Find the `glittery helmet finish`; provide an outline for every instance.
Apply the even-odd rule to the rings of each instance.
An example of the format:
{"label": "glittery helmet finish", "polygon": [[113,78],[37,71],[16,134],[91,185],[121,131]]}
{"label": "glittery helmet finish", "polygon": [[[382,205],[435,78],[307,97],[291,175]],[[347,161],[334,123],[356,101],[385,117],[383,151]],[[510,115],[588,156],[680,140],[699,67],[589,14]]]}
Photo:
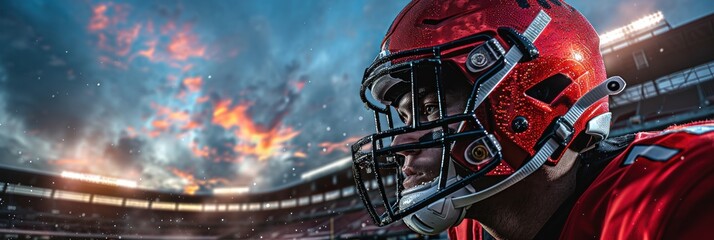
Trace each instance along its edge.
{"label": "glittery helmet finish", "polygon": [[[607,98],[599,98],[585,108],[574,123],[564,124],[561,120],[579,99],[605,81],[606,76],[600,52],[598,35],[584,17],[570,6],[560,0],[489,0],[485,1],[445,0],[431,1],[417,0],[409,3],[396,18],[385,36],[379,56],[366,70],[360,95],[367,107],[374,111],[377,132],[358,141],[353,145],[354,175],[359,193],[377,225],[384,225],[409,215],[437,201],[469,188],[468,192],[477,191],[469,186],[475,180],[487,175],[511,175],[526,164],[550,138],[563,129],[570,133],[548,157],[547,164],[556,165],[565,148],[578,150],[590,146],[600,138],[583,133],[589,120],[608,112]],[[442,147],[443,153],[439,177],[432,183],[417,188],[435,187],[436,191],[418,201],[411,198],[409,206],[399,202],[403,195],[417,191],[402,187],[403,175],[400,171],[404,162],[398,151]],[[463,113],[448,116],[445,110],[450,103],[444,101],[445,86],[466,79],[472,88]],[[431,88],[439,97],[439,118],[420,121],[420,93]],[[393,119],[395,103],[406,94],[411,94],[413,118],[406,126],[396,127]],[[399,135],[427,130],[431,132],[415,142],[400,145],[388,144]],[[387,187],[389,176],[394,176],[394,186]],[[454,224],[462,219],[464,211],[454,213],[460,215]]]}

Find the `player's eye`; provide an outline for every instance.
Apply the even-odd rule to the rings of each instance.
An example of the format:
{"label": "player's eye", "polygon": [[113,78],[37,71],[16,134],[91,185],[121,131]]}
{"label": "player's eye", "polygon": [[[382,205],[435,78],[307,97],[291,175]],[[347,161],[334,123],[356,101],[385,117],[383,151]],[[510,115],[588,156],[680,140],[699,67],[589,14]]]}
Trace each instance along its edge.
{"label": "player's eye", "polygon": [[426,103],[422,108],[422,112],[423,116],[430,117],[433,115],[438,113],[438,105],[434,104],[430,104]]}

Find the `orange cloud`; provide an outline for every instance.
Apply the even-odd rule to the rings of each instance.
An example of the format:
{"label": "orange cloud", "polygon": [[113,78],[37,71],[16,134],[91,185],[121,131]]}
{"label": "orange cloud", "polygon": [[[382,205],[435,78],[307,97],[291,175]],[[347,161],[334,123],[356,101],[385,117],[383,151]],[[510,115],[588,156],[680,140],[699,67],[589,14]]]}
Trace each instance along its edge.
{"label": "orange cloud", "polygon": [[251,104],[240,104],[232,108],[231,107],[231,100],[221,100],[214,106],[213,119],[213,123],[214,123],[226,129],[229,129],[234,126],[239,126],[243,123],[248,124],[248,128],[255,128],[255,126],[251,119],[248,117],[246,112]]}
{"label": "orange cloud", "polygon": [[171,38],[171,40],[168,46],[168,50],[171,55],[173,59],[182,61],[187,59],[191,57],[202,57],[205,55],[206,47],[204,46],[200,46],[195,35],[191,34],[187,32],[180,32]]}
{"label": "orange cloud", "polygon": [[210,155],[211,151],[207,146],[199,147],[194,143],[192,141],[189,145],[190,148],[195,157],[203,158],[207,157]]}
{"label": "orange cloud", "polygon": [[[199,42],[197,35],[192,32],[189,24],[177,25],[174,21],[169,21],[157,30],[153,22],[149,20],[143,22],[133,21],[127,18],[129,12],[126,5],[111,3],[101,3],[93,6],[87,29],[97,37],[97,48],[112,53],[113,57],[122,56],[130,56],[120,60],[130,62],[137,56],[146,57],[150,62],[163,63],[180,70],[185,73],[192,69],[195,65],[185,62],[190,58],[206,58],[207,47]],[[139,36],[149,40],[140,40]]]}
{"label": "orange cloud", "polygon": [[155,129],[160,130],[165,130],[169,128],[171,124],[167,121],[163,120],[156,120],[152,122],[152,125]]}
{"label": "orange cloud", "polygon": [[241,154],[254,156],[261,160],[265,160],[278,154],[283,147],[283,143],[288,141],[297,136],[300,132],[288,127],[273,127],[267,128],[254,122],[247,112],[251,104],[241,104],[231,107],[231,100],[221,100],[214,106],[213,123],[227,129],[237,128],[234,132],[240,143],[234,146],[234,151]]}
{"label": "orange cloud", "polygon": [[89,21],[88,30],[97,34],[98,41],[97,44],[100,49],[111,52],[119,56],[125,56],[129,54],[135,41],[138,37],[142,27],[141,24],[135,24],[128,28],[121,25],[126,22],[127,13],[125,10],[123,5],[110,3],[106,4],[98,4],[92,8],[92,15]]}
{"label": "orange cloud", "polygon": [[134,42],[139,35],[141,29],[141,25],[137,24],[130,29],[124,30],[118,30],[116,36],[116,54],[120,56],[125,56],[129,53]]}
{"label": "orange cloud", "polygon": [[360,139],[360,137],[351,137],[339,142],[323,142],[318,145],[323,148],[322,154],[329,154],[333,152],[334,151],[339,151],[347,153],[351,153],[350,152],[349,146],[353,143]]}
{"label": "orange cloud", "polygon": [[155,50],[157,42],[158,41],[150,41],[146,44],[150,47],[148,49],[139,51],[138,54],[145,57],[151,61],[155,61],[157,59],[155,56]]}
{"label": "orange cloud", "polygon": [[182,171],[176,168],[170,168],[172,172],[175,175],[180,178],[185,182],[184,187],[184,193],[191,195],[195,194],[196,191],[202,186],[209,188],[219,184],[228,184],[229,182],[227,179],[223,178],[198,179],[197,180],[195,176],[188,172]]}
{"label": "orange cloud", "polygon": [[156,114],[161,117],[163,117],[173,121],[185,121],[189,120],[190,116],[187,112],[183,111],[174,111],[170,108],[161,106],[156,104],[151,104],[152,108],[154,108],[157,112]]}
{"label": "orange cloud", "polygon": [[299,151],[297,152],[296,152],[292,155],[295,157],[302,158],[306,158],[307,156],[307,154],[303,152]]}
{"label": "orange cloud", "polygon": [[149,133],[147,135],[152,138],[155,138],[159,136],[160,134],[161,136],[161,132],[159,131],[154,130],[154,131],[147,132]]}
{"label": "orange cloud", "polygon": [[201,123],[194,121],[190,121],[180,129],[185,130],[191,130],[196,129],[201,127]]}
{"label": "orange cloud", "polygon": [[202,79],[199,75],[199,77],[189,77],[184,79],[183,84],[189,91],[195,92],[200,91],[202,84]]}
{"label": "orange cloud", "polygon": [[107,27],[109,23],[109,19],[106,15],[106,10],[107,12],[108,6],[105,4],[100,4],[96,6],[95,6],[92,11],[92,15],[88,29],[91,31],[96,31],[101,30]]}
{"label": "orange cloud", "polygon": [[179,129],[183,131],[195,129],[201,127],[201,123],[191,120],[191,116],[188,112],[184,111],[175,111],[167,107],[161,106],[152,102],[151,107],[156,110],[154,119],[151,123],[152,128],[153,126],[153,131],[149,132],[149,137],[155,137],[159,135],[163,132],[168,131],[172,126],[176,126]]}
{"label": "orange cloud", "polygon": [[208,101],[209,99],[209,97],[207,96],[203,96],[199,97],[196,101],[198,103],[204,103]]}

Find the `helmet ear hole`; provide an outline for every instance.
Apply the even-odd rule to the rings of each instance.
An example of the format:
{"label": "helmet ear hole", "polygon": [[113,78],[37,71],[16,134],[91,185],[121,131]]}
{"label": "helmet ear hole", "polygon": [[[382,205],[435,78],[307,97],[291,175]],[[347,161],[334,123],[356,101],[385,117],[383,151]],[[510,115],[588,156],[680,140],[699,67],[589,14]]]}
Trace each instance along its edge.
{"label": "helmet ear hole", "polygon": [[525,93],[529,96],[539,101],[549,104],[551,104],[556,97],[572,83],[572,80],[568,77],[560,73],[558,73],[540,82],[529,89]]}

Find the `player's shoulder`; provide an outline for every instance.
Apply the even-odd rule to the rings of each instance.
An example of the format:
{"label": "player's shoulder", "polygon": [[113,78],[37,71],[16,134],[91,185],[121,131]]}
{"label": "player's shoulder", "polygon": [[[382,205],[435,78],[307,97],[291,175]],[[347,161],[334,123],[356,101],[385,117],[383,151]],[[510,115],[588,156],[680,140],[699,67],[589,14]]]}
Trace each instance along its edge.
{"label": "player's shoulder", "polygon": [[687,124],[672,126],[662,131],[642,132],[635,134],[634,139],[625,150],[625,151],[613,160],[608,167],[612,170],[624,170],[623,168],[650,168],[650,171],[629,170],[625,170],[629,174],[641,174],[648,175],[673,172],[673,168],[680,168],[684,171],[692,171],[699,172],[714,168],[714,164],[710,164],[714,159],[711,154],[714,154],[714,121],[700,121]]}
{"label": "player's shoulder", "polygon": [[640,159],[644,158],[650,161],[655,161],[665,163],[674,163],[669,161],[678,156],[682,160],[696,160],[699,158],[706,158],[704,160],[712,159],[710,154],[713,154],[714,146],[714,121],[700,121],[687,124],[672,126],[662,131],[644,132],[637,133],[634,140],[630,145],[623,156],[621,166],[625,166],[633,164]]}
{"label": "player's shoulder", "polygon": [[660,236],[669,226],[670,216],[682,210],[682,202],[706,188],[710,189],[714,178],[714,121],[705,121],[671,127],[661,131],[636,133],[632,141],[615,157],[606,166],[580,197],[570,213],[564,235],[576,238],[598,236],[602,238],[641,238],[645,236]]}
{"label": "player's shoulder", "polygon": [[635,134],[635,138],[631,145],[654,144],[666,147],[667,146],[684,148],[688,149],[697,146],[711,144],[714,142],[714,120],[709,120],[707,121],[699,121],[686,124],[670,126],[664,130],[660,131],[642,132]]}

